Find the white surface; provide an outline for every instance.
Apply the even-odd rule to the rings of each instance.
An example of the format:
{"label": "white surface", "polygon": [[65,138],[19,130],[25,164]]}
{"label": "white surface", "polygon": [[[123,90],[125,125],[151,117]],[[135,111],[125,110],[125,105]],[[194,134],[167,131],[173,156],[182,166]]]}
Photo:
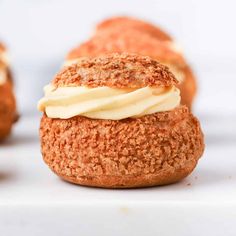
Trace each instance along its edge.
{"label": "white surface", "polygon": [[82,187],[64,182],[54,175],[43,162],[40,154],[38,136],[39,116],[23,116],[16,126],[12,137],[1,146],[0,153],[0,232],[4,232],[4,236],[21,235],[51,235],[63,236],[78,235],[88,236],[93,235],[106,236],[111,235],[116,236],[133,234],[139,236],[144,235],[149,236],[153,235],[198,236],[200,232],[204,235],[219,235],[235,236],[236,232],[235,224],[236,216],[236,148],[235,144],[236,138],[236,132],[235,114],[230,116],[224,114],[205,112],[200,115],[206,136],[206,151],[197,168],[188,178],[179,183],[168,186],[133,190],[110,190]]}

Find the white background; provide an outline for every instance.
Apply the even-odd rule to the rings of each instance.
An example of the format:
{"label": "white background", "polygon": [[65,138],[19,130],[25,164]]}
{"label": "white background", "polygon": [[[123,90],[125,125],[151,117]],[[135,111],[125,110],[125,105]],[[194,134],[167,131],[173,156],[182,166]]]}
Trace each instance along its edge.
{"label": "white background", "polygon": [[[35,110],[36,103],[42,94],[42,87],[51,80],[59,68],[66,54],[72,47],[85,40],[91,35],[94,25],[106,17],[116,15],[128,15],[140,17],[160,25],[176,38],[185,50],[186,55],[193,66],[198,76],[201,91],[196,104],[196,108],[212,109],[216,110],[221,109],[232,110],[232,103],[228,103],[236,98],[234,87],[235,87],[236,45],[236,31],[235,27],[236,17],[235,11],[236,3],[232,0],[219,1],[215,0],[180,0],[176,1],[172,0],[159,1],[151,0],[101,0],[97,1],[93,0],[47,0],[40,1],[28,0],[0,0],[0,38],[8,44],[17,83],[17,91],[21,113],[28,110]],[[222,100],[222,96],[227,97],[226,102]]]}

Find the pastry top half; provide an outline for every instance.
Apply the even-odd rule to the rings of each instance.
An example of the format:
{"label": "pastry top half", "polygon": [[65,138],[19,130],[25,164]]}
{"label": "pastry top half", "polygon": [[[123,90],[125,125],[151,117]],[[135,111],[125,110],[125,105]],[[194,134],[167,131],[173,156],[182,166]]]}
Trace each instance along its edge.
{"label": "pastry top half", "polygon": [[53,81],[54,86],[67,86],[73,85],[80,86],[82,85],[91,87],[106,86],[117,88],[140,88],[146,86],[154,87],[176,85],[177,81],[174,76],[167,67],[152,59],[150,57],[127,53],[114,53],[92,58],[84,58],[76,63],[61,70],[56,76]]}
{"label": "pastry top half", "polygon": [[107,31],[102,34],[98,34],[94,36],[88,41],[75,48],[67,55],[67,59],[65,64],[70,64],[82,57],[95,57],[101,55],[112,53],[133,53],[141,55],[149,56],[155,59],[168,66],[173,72],[177,77],[178,81],[183,81],[183,74],[181,73],[182,69],[186,66],[186,62],[181,52],[168,42],[164,42],[160,41],[153,37],[149,35],[133,29],[130,29],[124,32],[116,31]]}
{"label": "pastry top half", "polygon": [[38,104],[39,110],[45,112],[48,117],[66,119],[79,115],[95,119],[104,119],[119,120],[132,117],[133,118],[155,113],[172,110],[180,104],[180,96],[179,91],[176,87],[178,82],[166,66],[162,65],[149,57],[126,53],[120,54],[115,53],[109,55],[101,56],[93,59],[85,58],[72,65],[63,68],[55,77],[51,84],[45,87],[45,97],[40,100]]}
{"label": "pastry top half", "polygon": [[122,17],[116,17],[110,18],[104,21],[97,25],[96,29],[96,33],[104,33],[104,31],[108,30],[125,31],[128,29],[134,29],[139,31],[143,33],[149,34],[151,36],[155,37],[160,40],[163,41],[172,41],[172,38],[165,31],[158,27],[154,25],[138,19],[130,17],[120,16]]}

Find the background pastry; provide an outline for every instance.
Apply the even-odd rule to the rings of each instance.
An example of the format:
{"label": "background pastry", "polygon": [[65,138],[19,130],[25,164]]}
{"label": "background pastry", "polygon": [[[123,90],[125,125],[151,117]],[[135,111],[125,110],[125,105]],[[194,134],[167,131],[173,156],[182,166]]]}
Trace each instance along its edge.
{"label": "background pastry", "polygon": [[4,45],[0,43],[0,141],[4,139],[10,132],[13,124],[17,117],[16,112],[16,106],[15,97],[13,93],[13,87],[11,75],[9,67],[9,63],[5,46]]}
{"label": "background pastry", "polygon": [[142,187],[172,183],[180,180],[189,174],[193,170],[204,150],[203,135],[198,121],[188,110],[186,106],[179,105],[180,101],[179,91],[176,87],[177,81],[167,67],[150,58],[131,54],[112,54],[107,56],[81,60],[76,64],[63,68],[56,76],[50,85],[45,88],[45,97],[39,101],[38,107],[44,114],[41,121],[40,129],[41,149],[44,160],[57,175],[66,180],[77,184],[101,187],[119,188]]}
{"label": "background pastry", "polygon": [[182,100],[181,103],[187,105],[190,109],[196,93],[196,80],[190,68],[186,62],[181,52],[175,49],[168,44],[140,31],[130,28],[123,32],[115,30],[114,29],[110,31],[109,30],[105,31],[101,34],[94,35],[91,39],[75,48],[67,54],[66,64],[72,63],[77,59],[83,57],[93,57],[105,54],[112,53],[124,53],[122,52],[134,53],[142,55],[149,56],[159,61],[169,67],[179,81],[179,87],[181,91],[181,96]]}
{"label": "background pastry", "polygon": [[161,28],[149,23],[139,19],[131,17],[122,16],[120,17],[115,17],[109,18],[103,21],[97,25],[96,30],[96,34],[99,33],[104,33],[104,31],[118,31],[123,32],[127,30],[134,29],[139,31],[143,33],[149,34],[150,36],[155,37],[159,40],[162,41],[172,41],[172,37],[168,34],[162,29]]}

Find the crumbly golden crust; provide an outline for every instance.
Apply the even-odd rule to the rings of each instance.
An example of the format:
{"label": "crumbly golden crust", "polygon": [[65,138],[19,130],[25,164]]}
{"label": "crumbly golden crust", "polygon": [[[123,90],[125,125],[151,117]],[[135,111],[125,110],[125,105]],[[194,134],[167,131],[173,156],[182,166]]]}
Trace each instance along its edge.
{"label": "crumbly golden crust", "polygon": [[96,33],[104,33],[104,31],[109,30],[114,30],[118,31],[123,32],[130,29],[134,29],[139,31],[143,33],[145,33],[157,38],[158,40],[165,41],[171,41],[172,39],[169,35],[160,28],[144,21],[137,19],[129,17],[123,17],[125,16],[121,17],[116,17],[110,18],[104,21],[97,25],[96,29]]}
{"label": "crumbly golden crust", "polygon": [[53,119],[49,118],[44,114],[41,121],[40,129],[41,149],[44,160],[57,175],[66,180],[77,184],[84,185],[111,188],[122,188],[143,187],[173,183],[180,180],[190,174],[196,165],[204,150],[204,146],[203,135],[198,120],[191,114],[185,106],[181,106],[172,111],[157,113],[134,119],[130,118],[119,121],[90,119],[84,117],[78,116],[68,119]]}
{"label": "crumbly golden crust", "polygon": [[184,67],[186,63],[184,59],[182,54],[173,50],[169,45],[169,43],[163,42],[149,35],[133,29],[130,29],[123,32],[119,31],[106,31],[101,34],[97,34],[86,42],[73,49],[67,56],[67,60],[75,59],[81,57],[93,57],[106,54],[113,53],[133,53],[145,56],[149,56],[159,61],[167,63],[176,65],[177,66]]}
{"label": "crumbly golden crust", "polygon": [[194,99],[196,95],[197,89],[196,79],[190,67],[189,66],[185,66],[187,67],[183,68],[183,71],[185,78],[183,82],[177,85],[181,92],[181,104],[187,105],[190,110],[191,110]]}
{"label": "crumbly golden crust", "polygon": [[12,83],[8,80],[7,82],[2,85],[0,85],[0,141],[1,141],[10,133],[12,126],[12,125],[16,120],[17,117],[16,112],[16,105],[15,98],[13,92]]}
{"label": "crumbly golden crust", "polygon": [[149,57],[136,55],[137,54],[129,54],[125,53],[121,54],[113,53],[113,54],[96,57],[91,59],[85,58],[77,63],[67,67],[64,67],[56,76],[53,81],[54,86],[58,87],[69,86],[83,86],[94,87],[105,86],[117,88],[139,88],[147,86],[154,87],[162,87],[176,85],[178,82],[166,66],[162,65],[155,60],[153,60]]}

